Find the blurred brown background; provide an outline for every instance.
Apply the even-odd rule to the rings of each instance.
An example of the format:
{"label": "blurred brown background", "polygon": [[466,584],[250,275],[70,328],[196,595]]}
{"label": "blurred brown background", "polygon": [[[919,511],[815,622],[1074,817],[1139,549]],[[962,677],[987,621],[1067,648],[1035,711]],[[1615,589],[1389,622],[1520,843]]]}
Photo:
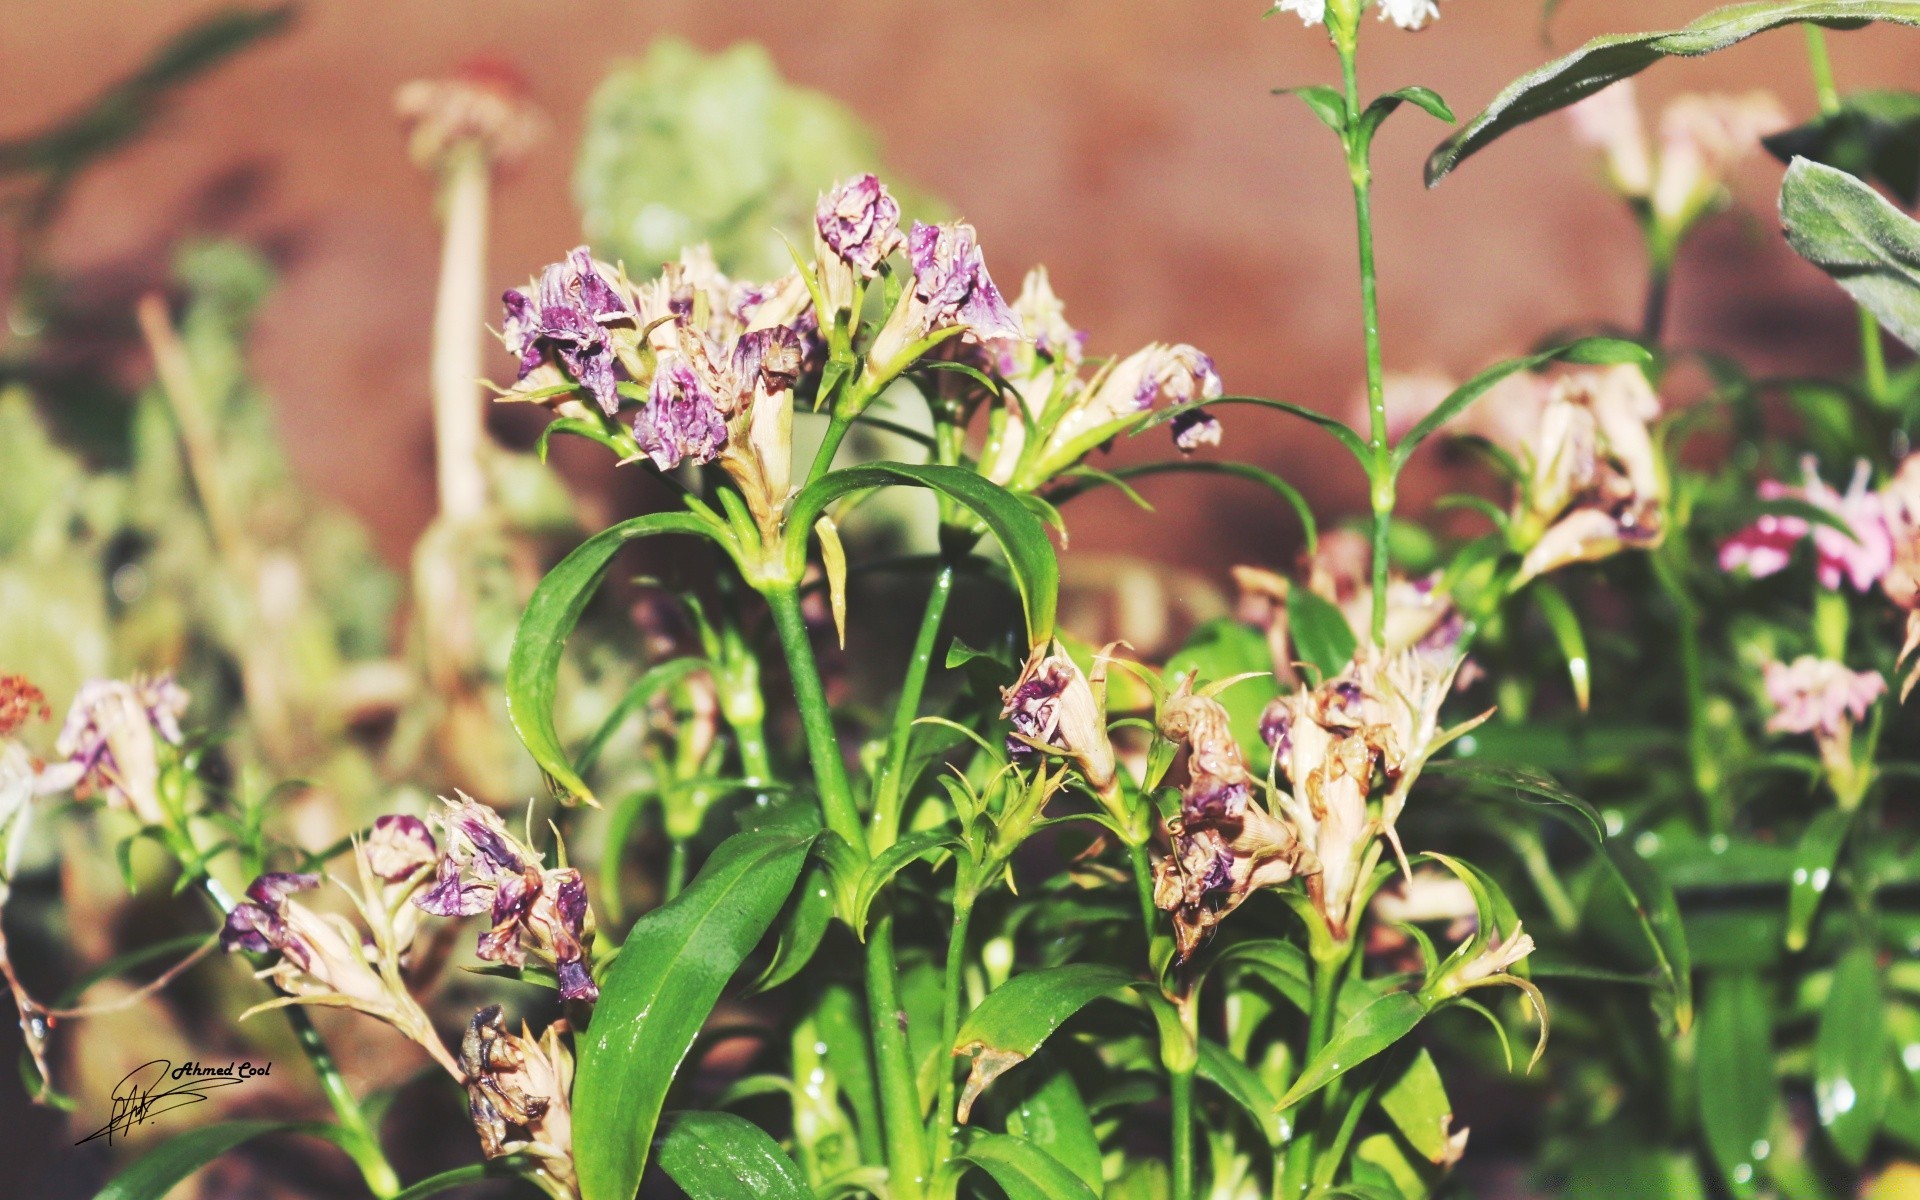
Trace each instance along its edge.
{"label": "blurred brown background", "polygon": [[[524,66],[554,133],[499,197],[491,271],[496,288],[512,285],[580,239],[568,180],[584,102],[609,60],[638,54],[654,36],[674,33],[712,50],[746,38],[763,42],[790,79],[835,95],[878,130],[893,169],[978,224],[998,279],[1011,291],[1029,264],[1044,260],[1096,353],[1124,351],[1150,338],[1188,340],[1215,354],[1230,391],[1280,396],[1334,411],[1353,405],[1360,369],[1349,196],[1337,147],[1296,101],[1268,95],[1273,86],[1330,80],[1336,67],[1322,36],[1284,15],[1261,21],[1261,0],[1066,0],[1056,3],[716,3],[573,0],[344,0],[306,5],[293,31],[193,87],[157,134],[87,178],[55,241],[55,261],[109,290],[164,272],[167,246],[183,232],[234,233],[266,246],[285,272],[253,351],[305,480],[356,509],[397,563],[431,512],[426,360],[437,241],[427,183],[405,158],[391,103],[397,84],[484,54]],[[1411,109],[1390,124],[1378,147],[1379,236],[1389,368],[1466,374],[1569,323],[1636,320],[1642,279],[1637,234],[1558,117],[1498,144],[1433,193],[1422,189],[1418,166],[1444,130]],[[1770,216],[1780,168],[1758,161],[1742,172],[1743,207],[1713,222],[1689,247],[1676,282],[1674,339],[1734,352],[1756,368],[1794,371],[1849,362],[1854,325],[1838,290],[1784,248]],[[208,5],[194,0],[7,0],[0,25],[0,134],[26,130],[73,107]],[[1417,82],[1436,87],[1466,117],[1508,80],[1547,58],[1536,0],[1446,0],[1443,20],[1423,34],[1369,28],[1363,68],[1368,93]],[[1294,536],[1288,517],[1234,483],[1161,483],[1158,521],[1142,526],[1114,498],[1092,501],[1074,517],[1076,551],[1140,551],[1211,571],[1245,556],[1284,557]],[[1813,107],[1798,35],[1783,32],[1704,62],[1666,65],[1642,80],[1648,101],[1684,91],[1772,86],[1798,118]],[[1357,500],[1357,484],[1302,426],[1240,409],[1228,415],[1231,454],[1278,469],[1327,503]],[[1679,25],[1706,7],[1702,0],[1567,0],[1553,30],[1559,50],[1600,32]],[[1890,83],[1915,62],[1920,34],[1897,30],[1834,40],[1843,89]],[[1231,543],[1203,530],[1228,505],[1235,515]],[[1121,454],[1163,453],[1157,438]]]}

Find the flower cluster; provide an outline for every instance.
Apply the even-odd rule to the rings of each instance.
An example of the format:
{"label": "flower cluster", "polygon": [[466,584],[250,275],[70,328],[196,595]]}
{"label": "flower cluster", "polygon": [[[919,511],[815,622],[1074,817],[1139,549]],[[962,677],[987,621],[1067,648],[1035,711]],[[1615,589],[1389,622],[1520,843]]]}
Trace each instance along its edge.
{"label": "flower cluster", "polygon": [[599,993],[589,969],[594,923],[581,873],[572,867],[545,868],[541,855],[511,835],[496,812],[462,794],[457,801],[449,801],[442,819],[447,846],[439,858],[431,885],[413,897],[413,903],[425,911],[445,918],[488,914],[492,925],[479,938],[477,953],[482,959],[518,967],[526,963],[529,953],[554,970],[564,999],[594,1001]]}
{"label": "flower cluster", "polygon": [[[1390,21],[1405,30],[1419,30],[1439,16],[1438,0],[1376,0],[1381,21]],[[1327,14],[1328,0],[1279,0],[1272,11],[1295,13],[1308,26],[1323,24]],[[1357,9],[1364,5],[1353,5]]]}

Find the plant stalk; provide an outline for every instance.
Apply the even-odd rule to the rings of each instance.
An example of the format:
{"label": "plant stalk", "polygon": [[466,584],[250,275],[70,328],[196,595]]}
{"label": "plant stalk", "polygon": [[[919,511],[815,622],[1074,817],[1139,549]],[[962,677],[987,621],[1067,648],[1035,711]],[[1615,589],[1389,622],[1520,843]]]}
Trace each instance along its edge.
{"label": "plant stalk", "polygon": [[789,669],[827,828],[845,840],[863,861],[868,855],[862,820],[854,799],[850,782],[796,590],[787,584],[768,587],[765,591]]}
{"label": "plant stalk", "polygon": [[901,823],[905,764],[910,747],[913,724],[918,716],[939,635],[956,579],[956,566],[951,560],[944,562],[936,574],[926,604],[891,727],[885,756],[874,786],[873,810],[870,818],[871,848],[878,853],[894,843]]}
{"label": "plant stalk", "polygon": [[[1886,405],[1889,387],[1885,354],[1878,319],[1863,307],[1858,310],[1864,389],[1877,405]],[[1829,52],[1825,30],[1817,25],[1805,24],[1804,29],[1807,43],[1809,64],[1821,113],[1830,116],[1839,112],[1843,106]]]}
{"label": "plant stalk", "polygon": [[[955,883],[954,914],[948,942],[945,966],[940,1047],[951,1047],[956,1040],[961,1018],[962,997],[967,941],[974,902],[972,873],[963,859]],[[947,1062],[940,1078],[939,1093],[934,1115],[934,1148],[932,1167],[937,1171],[951,1159],[955,1136],[956,1080],[952,1062]]]}
{"label": "plant stalk", "polygon": [[484,411],[478,382],[481,378],[490,170],[484,148],[476,140],[449,154],[442,173],[443,247],[435,310],[431,372],[438,499],[442,517],[459,523],[481,516],[486,504]]}
{"label": "plant stalk", "polygon": [[1370,434],[1369,493],[1372,521],[1372,582],[1371,639],[1376,646],[1384,646],[1387,608],[1388,548],[1391,521],[1396,502],[1395,477],[1385,403],[1375,255],[1371,206],[1370,146],[1354,132],[1361,114],[1357,77],[1357,35],[1346,30],[1334,40],[1341,59],[1347,111],[1347,132],[1343,135],[1354,196],[1364,330]]}
{"label": "plant stalk", "polygon": [[893,1200],[924,1200],[931,1180],[914,1067],[907,1036],[906,1015],[898,996],[898,968],[894,950],[894,919],[891,911],[881,911],[873,921],[867,941],[866,982],[869,1018],[873,1026],[873,1047],[888,1154],[889,1193]]}
{"label": "plant stalk", "polygon": [[1172,1132],[1172,1200],[1191,1200],[1194,1192],[1196,1167],[1194,1145],[1193,1087],[1195,1075],[1193,1070],[1171,1072]]}

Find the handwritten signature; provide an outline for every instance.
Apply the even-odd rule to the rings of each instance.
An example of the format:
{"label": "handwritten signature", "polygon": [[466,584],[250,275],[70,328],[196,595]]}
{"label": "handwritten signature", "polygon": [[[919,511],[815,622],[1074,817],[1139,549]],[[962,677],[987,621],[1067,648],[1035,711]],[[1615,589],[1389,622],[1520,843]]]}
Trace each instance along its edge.
{"label": "handwritten signature", "polygon": [[236,1085],[270,1073],[271,1063],[235,1062],[213,1068],[192,1062],[176,1067],[170,1060],[154,1059],[137,1067],[117,1084],[111,1096],[111,1118],[107,1124],[75,1144],[82,1144],[104,1137],[111,1146],[116,1135],[124,1136],[134,1127],[151,1122],[162,1114],[209,1100],[208,1090]]}

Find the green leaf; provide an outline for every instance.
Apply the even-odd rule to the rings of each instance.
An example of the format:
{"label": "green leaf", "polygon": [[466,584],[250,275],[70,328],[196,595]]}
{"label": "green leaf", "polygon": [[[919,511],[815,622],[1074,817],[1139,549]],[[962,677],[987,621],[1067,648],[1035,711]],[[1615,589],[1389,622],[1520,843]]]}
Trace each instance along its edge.
{"label": "green leaf", "polygon": [[1834,968],[1832,985],[1820,1015],[1813,1056],[1815,1112],[1836,1152],[1852,1167],[1861,1166],[1886,1110],[1889,1036],[1878,963],[1872,943],[1863,942],[1850,949]]}
{"label": "green leaf", "polygon": [[1371,465],[1371,453],[1364,438],[1336,417],[1295,403],[1262,397],[1230,395],[1161,410],[1144,421],[1137,427],[1136,434],[1169,422],[1186,412],[1223,405],[1246,405],[1275,409],[1309,422],[1320,428],[1340,442],[1364,469]]}
{"label": "green leaf", "polygon": [[1312,85],[1295,88],[1277,89],[1274,94],[1297,96],[1325,126],[1336,133],[1344,133],[1347,126],[1347,111],[1345,97],[1337,88],[1321,85]]}
{"label": "green leaf", "polygon": [[545,463],[548,457],[550,439],[558,433],[581,437],[601,445],[620,457],[625,458],[629,450],[616,437],[609,433],[601,422],[573,417],[560,417],[551,420],[538,437],[535,449],[540,462]]}
{"label": "green leaf", "polygon": [[[924,487],[940,493],[970,511],[995,535],[1005,552],[1025,611],[1030,640],[1037,645],[1053,636],[1058,599],[1060,569],[1044,523],[1014,494],[970,470],[953,466],[878,462],[831,472],[806,487],[791,501],[787,527],[797,530],[810,528],[834,500],[854,492],[899,485]],[[794,554],[805,556],[806,539],[794,536],[790,542]]]}
{"label": "green leaf", "polygon": [[1100,964],[1070,964],[1019,974],[988,994],[962,1025],[951,1048],[953,1055],[970,1057],[972,1065],[959,1106],[959,1119],[963,1124],[974,1100],[994,1079],[1030,1057],[1066,1021],[1092,1000],[1137,984],[1136,977],[1119,968]]}
{"label": "green leaf", "polygon": [[1438,93],[1426,87],[1410,86],[1381,96],[1372,101],[1360,118],[1359,127],[1362,142],[1370,144],[1382,123],[1405,103],[1411,103],[1437,119],[1450,124],[1456,119],[1451,109]]}
{"label": "green leaf", "polygon": [[1276,939],[1256,939],[1234,943],[1223,950],[1205,969],[1204,974],[1209,977],[1216,971],[1235,967],[1253,970],[1276,987],[1285,999],[1304,1014],[1311,1010],[1311,970],[1305,950],[1295,943]]}
{"label": "green leaf", "polygon": [[574,764],[578,773],[583,776],[590,773],[612,738],[633,715],[645,709],[655,695],[682,682],[689,676],[710,666],[704,658],[687,657],[668,660],[649,668],[620,699],[580,750]]}
{"label": "green leaf", "polygon": [[[808,863],[788,905],[767,965],[750,990],[756,993],[769,991],[791,980],[811,962],[832,923],[836,899],[832,865],[826,857],[816,853]],[[817,845],[833,844],[845,849],[845,843],[835,835],[825,834]]]}
{"label": "green leaf", "polygon": [[1553,583],[1538,579],[1530,589],[1534,601],[1552,633],[1566,663],[1569,679],[1579,709],[1584,713],[1589,709],[1591,696],[1590,659],[1584,634],[1577,615],[1563,593]]}
{"label": "green leaf", "polygon": [[1457,418],[1502,381],[1522,371],[1536,370],[1555,361],[1587,365],[1647,364],[1652,360],[1645,348],[1633,342],[1608,337],[1589,337],[1537,354],[1499,363],[1479,373],[1461,385],[1413,427],[1394,449],[1393,456],[1396,471],[1408,461],[1419,445]]}
{"label": "green leaf", "polygon": [[1842,171],[1802,159],[1790,166],[1781,191],[1781,215],[1789,243],[1797,252],[1827,272],[1888,331],[1912,348],[1920,348],[1920,224],[1900,211],[1868,185]]}
{"label": "green leaf", "polygon": [[1202,1038],[1198,1047],[1197,1076],[1220,1090],[1242,1108],[1269,1146],[1278,1146],[1286,1140],[1287,1125],[1283,1113],[1276,1106],[1271,1092],[1253,1070],[1217,1042]]}
{"label": "green leaf", "polygon": [[929,829],[907,834],[876,856],[866,866],[860,877],[853,905],[852,926],[863,939],[871,905],[883,888],[903,869],[913,861],[961,844],[960,838],[948,829]]}
{"label": "green leaf", "polygon": [[985,1171],[1006,1193],[1009,1200],[1098,1200],[1098,1194],[1062,1163],[1026,1139],[1004,1134],[976,1134],[956,1157]]}
{"label": "green leaf", "polygon": [[656,1146],[659,1166],[687,1195],[709,1200],[813,1200],[813,1193],[800,1169],[767,1133],[742,1117],[720,1112],[683,1112],[672,1115]]}
{"label": "green leaf", "polygon": [[1407,1067],[1380,1092],[1380,1105],[1414,1150],[1434,1164],[1443,1163],[1451,1151],[1449,1141],[1453,1112],[1441,1075],[1430,1054],[1423,1048],[1409,1060]]}
{"label": "green leaf", "polygon": [[1062,1065],[1044,1061],[1036,1066],[1045,1067],[1036,1084],[1023,1092],[1007,1118],[1008,1132],[1021,1136],[1057,1160],[1097,1195],[1103,1187],[1102,1154],[1094,1124],[1073,1077]]}
{"label": "green leaf", "polygon": [[1289,504],[1302,524],[1306,553],[1313,554],[1318,546],[1317,523],[1310,505],[1299,490],[1274,473],[1248,463],[1203,459],[1177,459],[1123,467],[1078,476],[1048,492],[1059,505],[1106,483],[1124,487],[1128,481],[1161,474],[1212,474],[1241,478],[1261,485],[1273,491]]}
{"label": "green leaf", "polygon": [[1697,1046],[1698,1089],[1703,1133],[1723,1181],[1736,1197],[1758,1196],[1758,1175],[1777,1096],[1768,996],[1758,974],[1741,971],[1711,976],[1700,1013]]}
{"label": "green leaf", "polygon": [[630,1200],[637,1189],[668,1088],[725,985],[781,910],[807,858],[813,835],[773,829],[735,834],[716,849],[692,884],[676,899],[642,917],[632,928],[606,978],[590,1027],[581,1038],[573,1117],[578,1174],[583,1200]]}
{"label": "green leaf", "polygon": [[1867,91],[1847,96],[1837,111],[1822,114],[1809,123],[1762,139],[1765,147],[1785,164],[1800,157],[1827,165],[1854,176],[1883,184],[1909,209],[1920,202],[1920,94],[1904,91]]}
{"label": "green leaf", "polygon": [[1290,638],[1300,659],[1318,670],[1323,677],[1332,677],[1344,670],[1354,656],[1358,643],[1355,633],[1338,607],[1307,588],[1295,587],[1289,593],[1287,611]]}
{"label": "green leaf", "polygon": [[1503,90],[1483,112],[1439,146],[1428,159],[1425,175],[1429,186],[1436,184],[1459,164],[1507,132],[1569,105],[1621,79],[1628,78],[1669,57],[1706,55],[1784,25],[1805,21],[1842,29],[1878,20],[1920,26],[1920,0],[1775,0],[1771,2],[1735,4],[1706,14],[1680,30],[1604,36],[1524,76]]}
{"label": "green leaf", "polygon": [[1377,998],[1344,1023],[1324,1047],[1314,1055],[1276,1106],[1280,1109],[1288,1109],[1347,1072],[1388,1049],[1412,1032],[1431,1010],[1418,994],[1411,992],[1394,992]]}
{"label": "green leaf", "polygon": [[266,1134],[311,1130],[303,1124],[261,1120],[239,1120],[203,1126],[171,1137],[146,1153],[96,1194],[94,1200],[162,1200],[174,1187],[193,1173],[243,1143]]}
{"label": "green leaf", "polygon": [[1853,825],[1853,813],[1830,809],[1820,813],[1810,822],[1793,854],[1792,870],[1789,879],[1788,914],[1785,938],[1787,949],[1797,952],[1804,949],[1820,905],[1831,883],[1835,867]]}
{"label": "green leaf", "polygon": [[525,1159],[510,1157],[464,1166],[435,1174],[404,1189],[392,1200],[425,1200],[457,1187],[485,1180],[515,1178],[524,1175],[531,1164]]}
{"label": "green leaf", "polygon": [[596,804],[592,793],[568,759],[555,728],[553,712],[558,673],[567,640],[619,549],[633,540],[664,533],[716,537],[717,531],[702,518],[690,513],[658,513],[628,520],[588,538],[543,578],[528,601],[517,628],[508,663],[505,684],[510,719],[524,745],[555,786],[574,798]]}

